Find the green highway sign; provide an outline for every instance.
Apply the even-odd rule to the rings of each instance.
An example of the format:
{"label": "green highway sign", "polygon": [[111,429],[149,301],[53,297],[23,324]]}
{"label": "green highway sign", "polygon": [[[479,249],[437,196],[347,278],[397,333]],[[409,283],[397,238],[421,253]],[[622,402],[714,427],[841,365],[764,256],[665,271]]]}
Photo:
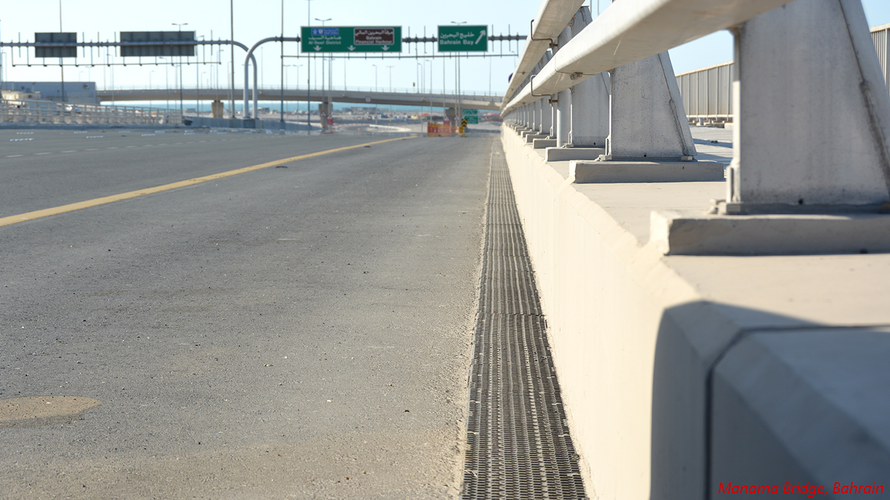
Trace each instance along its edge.
{"label": "green highway sign", "polygon": [[469,116],[474,115],[472,116],[478,115],[478,109],[467,108],[462,110],[464,116]]}
{"label": "green highway sign", "polygon": [[478,109],[467,108],[462,110],[463,118],[469,124],[479,124]]}
{"label": "green highway sign", "polygon": [[384,53],[388,52],[399,53],[402,49],[401,27],[301,27],[301,51],[305,53],[330,53],[334,52],[355,53],[377,52]]}
{"label": "green highway sign", "polygon": [[450,25],[450,26],[438,26],[438,52],[486,52],[488,49],[488,41],[487,26]]}

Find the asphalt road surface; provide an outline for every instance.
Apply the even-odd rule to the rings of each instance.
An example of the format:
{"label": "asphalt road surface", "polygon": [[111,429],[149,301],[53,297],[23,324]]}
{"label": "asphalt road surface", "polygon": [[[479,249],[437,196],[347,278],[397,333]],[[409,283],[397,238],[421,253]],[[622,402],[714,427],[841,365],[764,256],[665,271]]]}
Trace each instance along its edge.
{"label": "asphalt road surface", "polygon": [[[459,493],[465,435],[468,372],[492,138],[408,138],[379,143],[390,136],[308,136],[231,133],[74,132],[54,130],[25,134],[0,130],[0,447],[0,498],[455,498]],[[44,212],[17,223],[18,215],[101,198],[110,202]],[[259,165],[266,166],[224,178],[216,174]],[[304,155],[359,145],[306,159]],[[204,180],[170,188],[170,184],[197,178]],[[116,202],[115,194],[140,193]]]}

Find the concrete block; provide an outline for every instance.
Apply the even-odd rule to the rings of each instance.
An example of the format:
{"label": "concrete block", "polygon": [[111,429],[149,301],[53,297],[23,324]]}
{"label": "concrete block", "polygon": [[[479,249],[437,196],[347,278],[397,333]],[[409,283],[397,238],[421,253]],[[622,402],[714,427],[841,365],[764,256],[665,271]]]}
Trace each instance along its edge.
{"label": "concrete block", "polygon": [[[890,198],[890,96],[884,91],[884,79],[861,3],[847,0],[815,0],[791,3],[750,20],[739,27],[736,43],[735,121],[735,155],[731,168],[728,201],[750,206],[784,204],[806,210],[808,205],[855,205],[880,203]],[[832,70],[825,71],[828,60]]]}
{"label": "concrete block", "polygon": [[548,147],[545,152],[546,156],[546,161],[559,161],[582,160],[587,160],[591,161],[596,159],[605,153],[605,148],[600,148]]}
{"label": "concrete block", "polygon": [[528,144],[532,144],[534,140],[539,139],[544,139],[548,138],[548,134],[536,133],[532,133],[528,134],[525,134],[524,137],[526,141]]}
{"label": "concrete block", "polygon": [[848,254],[890,252],[890,215],[880,214],[818,215],[732,215],[682,214],[677,212],[653,211],[651,216],[650,239],[662,253],[669,255],[791,255]]}
{"label": "concrete block", "polygon": [[890,496],[887,472],[890,468],[890,365],[886,362],[890,348],[890,329],[814,328],[794,331],[779,330],[751,333],[732,347],[714,369],[712,393],[712,419],[710,498],[719,499],[737,498],[738,494],[726,493],[727,486],[768,486],[771,493],[788,494],[793,486],[804,487],[802,498],[841,498],[850,493],[850,485],[869,487],[852,496],[878,494],[877,499]]}
{"label": "concrete block", "polygon": [[645,182],[679,182],[702,181],[722,181],[724,177],[724,165],[720,163],[691,161],[687,162],[653,162],[631,161],[571,161],[570,166],[570,172],[576,183],[622,183]]}
{"label": "concrete block", "polygon": [[533,139],[532,144],[534,149],[543,149],[557,146],[556,145],[557,141],[556,139],[545,138],[543,139]]}

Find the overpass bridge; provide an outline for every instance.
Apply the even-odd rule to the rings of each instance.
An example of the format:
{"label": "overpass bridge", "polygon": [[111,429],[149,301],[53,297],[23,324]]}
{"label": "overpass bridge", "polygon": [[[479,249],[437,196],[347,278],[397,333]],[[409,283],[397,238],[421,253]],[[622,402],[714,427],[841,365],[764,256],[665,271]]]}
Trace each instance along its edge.
{"label": "overpass bridge", "polygon": [[[496,95],[475,95],[438,94],[410,92],[385,92],[365,90],[352,90],[334,89],[330,91],[298,89],[286,89],[283,94],[283,100],[290,102],[305,102],[309,100],[313,102],[330,102],[385,105],[426,106],[453,108],[458,107],[497,111],[503,106],[503,97]],[[120,90],[98,90],[97,97],[103,103],[130,101],[177,101],[181,99],[187,101],[227,101],[231,99],[230,90],[186,88],[181,89],[142,89]],[[271,101],[276,102],[282,99],[281,89],[260,89],[254,101]],[[235,99],[240,101],[244,89],[235,89]]]}

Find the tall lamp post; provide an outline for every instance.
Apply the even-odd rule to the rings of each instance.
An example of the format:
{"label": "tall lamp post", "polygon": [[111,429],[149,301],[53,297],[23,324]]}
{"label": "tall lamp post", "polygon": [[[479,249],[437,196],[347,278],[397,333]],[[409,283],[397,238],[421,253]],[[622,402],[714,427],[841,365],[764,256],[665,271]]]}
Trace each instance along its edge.
{"label": "tall lamp post", "polygon": [[418,93],[421,98],[420,115],[420,122],[423,123],[423,108],[422,95],[424,94],[425,82],[425,70],[424,66],[420,63],[416,63],[416,68],[420,70],[418,72],[420,77],[419,80],[419,91]]}
{"label": "tall lamp post", "polygon": [[433,121],[433,113],[432,109],[433,105],[432,100],[433,76],[433,60],[424,60],[424,71],[426,63],[430,63],[430,83],[428,87],[427,87],[430,100],[429,115],[430,113],[430,121]]}
{"label": "tall lamp post", "polygon": [[[200,71],[201,66],[197,60],[196,63],[196,100],[197,116],[200,117],[202,111],[200,97],[200,88],[201,84]],[[206,53],[204,49],[206,46],[202,44],[202,57],[206,65]],[[203,43],[205,38],[202,34],[201,39]],[[196,60],[197,58],[197,52],[196,54]]]}
{"label": "tall lamp post", "polygon": [[[179,74],[179,79],[180,101],[180,116],[184,115],[183,114],[183,100],[182,67],[181,63],[183,58],[180,55]],[[189,23],[170,23],[179,27],[179,32],[181,32],[181,27]]]}
{"label": "tall lamp post", "polygon": [[[61,77],[61,98],[63,103],[66,102],[65,88],[64,71],[64,67],[63,58],[59,58]],[[59,23],[60,27],[59,29],[60,33],[63,32],[62,21],[62,2],[63,1],[59,0]]]}
{"label": "tall lamp post", "polygon": [[[307,133],[311,132],[311,63],[310,59],[311,55],[307,55],[307,127],[308,129]],[[311,0],[307,0],[307,27],[311,28]]]}
{"label": "tall lamp post", "polygon": [[[393,91],[392,88],[392,71],[393,65],[388,65],[387,67],[389,70],[389,91],[391,95]],[[390,104],[390,119],[392,122],[393,118],[392,104]]]}
{"label": "tall lamp post", "polygon": [[284,67],[285,69],[284,60],[284,0],[281,0],[281,43],[280,50],[281,54],[280,59],[281,84],[280,103],[280,121],[283,129],[284,119],[284,92],[285,82]]}
{"label": "tall lamp post", "polygon": [[[324,71],[326,56],[322,54],[322,67],[321,71],[322,79],[322,108],[325,115],[326,116],[322,117],[320,112],[320,120],[325,120],[322,124],[322,128],[325,129],[327,128],[327,109],[325,93],[325,71]],[[316,17],[315,20],[321,22],[323,29],[326,22],[331,20],[331,18],[321,19]],[[332,60],[328,63],[332,65]],[[330,94],[326,97],[329,98]]]}
{"label": "tall lamp post", "polygon": [[[455,118],[458,123],[461,123],[463,117],[462,112],[462,108],[460,90],[461,85],[460,78],[460,57],[458,52],[456,63],[457,63],[456,80],[457,81],[455,90],[457,99],[457,107],[456,114]],[[460,22],[456,22],[452,21],[451,23],[457,25],[466,24],[466,21]]]}

